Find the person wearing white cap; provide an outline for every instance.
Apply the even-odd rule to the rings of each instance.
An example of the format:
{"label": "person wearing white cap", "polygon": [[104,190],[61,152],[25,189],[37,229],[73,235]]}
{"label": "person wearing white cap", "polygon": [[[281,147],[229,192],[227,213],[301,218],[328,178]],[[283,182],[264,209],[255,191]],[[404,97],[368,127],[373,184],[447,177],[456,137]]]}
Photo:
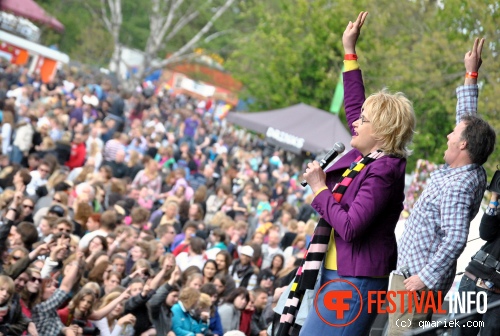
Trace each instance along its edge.
{"label": "person wearing white cap", "polygon": [[243,287],[248,290],[252,290],[257,284],[257,275],[255,274],[255,270],[251,262],[254,254],[254,249],[250,246],[247,245],[242,247],[239,252],[239,260],[235,260],[229,269],[229,272],[233,278],[235,283],[236,287]]}

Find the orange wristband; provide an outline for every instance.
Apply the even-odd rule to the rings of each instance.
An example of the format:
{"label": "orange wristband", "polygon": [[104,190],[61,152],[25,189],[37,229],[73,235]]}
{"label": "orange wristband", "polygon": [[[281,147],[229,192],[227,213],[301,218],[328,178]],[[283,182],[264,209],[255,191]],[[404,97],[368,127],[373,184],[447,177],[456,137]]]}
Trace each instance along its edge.
{"label": "orange wristband", "polygon": [[345,60],[357,60],[358,58],[356,54],[345,54],[344,59]]}
{"label": "orange wristband", "polygon": [[478,72],[466,72],[465,78],[474,79],[478,78]]}

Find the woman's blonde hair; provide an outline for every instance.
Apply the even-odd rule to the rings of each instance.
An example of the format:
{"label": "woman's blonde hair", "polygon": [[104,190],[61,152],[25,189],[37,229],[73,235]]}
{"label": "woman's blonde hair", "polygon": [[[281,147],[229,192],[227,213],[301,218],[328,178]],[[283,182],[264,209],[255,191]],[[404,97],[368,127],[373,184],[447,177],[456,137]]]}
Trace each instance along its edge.
{"label": "woman's blonde hair", "polygon": [[94,157],[100,150],[99,144],[95,141],[93,141],[90,146],[89,152],[89,156],[92,157]]}
{"label": "woman's blonde hair", "polygon": [[308,235],[312,236],[314,232],[315,227],[317,222],[314,220],[311,219],[306,222],[305,233],[307,235]]}
{"label": "woman's blonde hair", "polygon": [[183,305],[186,310],[189,310],[194,307],[197,303],[200,297],[200,292],[196,289],[188,287],[184,287],[181,291],[179,295],[179,301],[181,301]]}
{"label": "woman's blonde hair", "polygon": [[189,286],[191,283],[192,282],[197,279],[202,281],[203,283],[203,275],[200,273],[194,273],[188,276],[186,281],[185,286]]}
{"label": "woman's blonde hair", "polygon": [[47,136],[43,138],[41,146],[45,149],[51,149],[55,148],[55,144],[53,140],[50,136]]}
{"label": "woman's blonde hair", "polygon": [[61,204],[65,206],[69,205],[68,204],[68,194],[66,192],[62,191],[59,191],[55,192],[54,196],[58,196],[59,199]]}
{"label": "woman's blonde hair", "polygon": [[9,294],[9,298],[5,301],[9,301],[11,298],[15,290],[13,279],[8,276],[4,275],[0,275],[0,286],[6,285],[8,294]]}
{"label": "woman's blonde hair", "polygon": [[295,246],[299,241],[303,241],[305,244],[306,240],[306,236],[302,234],[298,234],[300,235],[297,235],[293,241],[291,246]]}
{"label": "woman's blonde hair", "polygon": [[63,182],[65,181],[67,177],[67,173],[64,172],[60,170],[56,170],[50,177],[48,180],[46,184],[49,191],[53,189],[58,183]]}
{"label": "woman's blonde hair", "polygon": [[89,180],[89,177],[93,174],[95,169],[94,167],[89,165],[85,165],[82,169],[79,175],[75,178],[74,183],[76,184],[80,184]]}
{"label": "woman's blonde hair", "polygon": [[3,192],[0,196],[0,210],[2,210],[8,207],[14,196],[15,192],[16,191],[8,189],[4,191]]}
{"label": "woman's blonde hair", "polygon": [[129,160],[127,166],[129,167],[133,167],[140,163],[141,157],[140,153],[138,151],[132,150],[129,153]]}
{"label": "woman's blonde hair", "polygon": [[101,289],[100,290],[100,286],[97,282],[89,281],[91,282],[87,282],[82,288],[82,290],[84,289],[88,289],[92,290],[96,295],[96,298],[99,298]]}
{"label": "woman's blonde hair", "polygon": [[179,207],[178,203],[170,199],[171,200],[166,199],[168,200],[162,205],[161,209],[164,211],[165,211],[170,207],[174,207],[175,209],[175,213],[178,214],[179,208]]}
{"label": "woman's blonde hair", "polygon": [[198,308],[203,309],[207,309],[211,307],[212,303],[211,304],[211,299],[209,295],[201,292],[198,303]]}
{"label": "woman's blonde hair", "polygon": [[120,296],[123,291],[124,290],[118,290],[118,288],[115,288],[113,291],[103,297],[99,308],[100,309],[104,308],[106,306],[118,297]]}
{"label": "woman's blonde hair", "polygon": [[386,89],[374,94],[367,98],[363,105],[363,109],[370,112],[370,120],[376,140],[381,142],[381,148],[385,153],[400,157],[406,157],[410,155],[411,151],[408,147],[411,143],[416,126],[416,119],[413,107],[412,102],[401,93],[390,94]]}

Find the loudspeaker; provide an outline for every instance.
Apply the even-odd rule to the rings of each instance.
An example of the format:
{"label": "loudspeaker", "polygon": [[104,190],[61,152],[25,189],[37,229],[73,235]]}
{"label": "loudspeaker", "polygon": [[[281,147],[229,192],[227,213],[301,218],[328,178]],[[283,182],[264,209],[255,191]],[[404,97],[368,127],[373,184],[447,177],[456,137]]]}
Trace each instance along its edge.
{"label": "loudspeaker", "polygon": [[497,170],[494,175],[492,179],[488,188],[488,190],[495,192],[498,194],[500,194],[500,170]]}

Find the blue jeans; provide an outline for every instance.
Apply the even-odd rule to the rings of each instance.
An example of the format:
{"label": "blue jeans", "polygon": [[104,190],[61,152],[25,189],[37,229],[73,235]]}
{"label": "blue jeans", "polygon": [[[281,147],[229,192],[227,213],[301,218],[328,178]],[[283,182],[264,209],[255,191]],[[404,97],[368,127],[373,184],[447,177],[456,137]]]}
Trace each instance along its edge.
{"label": "blue jeans", "polygon": [[[322,289],[315,299],[315,304],[311,309],[303,326],[300,333],[301,336],[319,335],[323,336],[330,335],[340,336],[363,335],[369,335],[371,327],[377,315],[376,307],[372,307],[372,313],[368,313],[368,291],[387,291],[389,280],[388,278],[354,277],[343,277],[338,275],[337,271],[328,270],[323,268],[320,280],[316,282],[315,291],[316,295],[320,288]],[[351,292],[351,298],[340,299],[347,305],[343,307],[346,310],[339,314],[339,310],[331,310],[326,307],[324,303],[331,302],[335,305],[341,304],[338,298],[331,298],[328,293],[332,291],[336,291]],[[358,293],[352,286],[347,283],[338,281],[332,282],[321,288],[325,284],[332,280],[336,279],[349,281],[361,292],[362,302]],[[332,326],[324,322],[324,320],[331,324],[340,325],[354,321],[346,326]],[[317,315],[319,310],[321,317]],[[359,317],[355,317],[359,312]]]}
{"label": "blue jeans", "polygon": [[9,158],[11,163],[20,164],[22,161],[24,156],[22,152],[17,146],[13,145],[10,153]]}
{"label": "blue jeans", "polygon": [[[480,330],[481,336],[494,336],[499,334],[500,326],[500,307],[492,310],[488,310],[483,314],[478,313],[467,319],[460,321],[461,327],[454,327],[452,335],[455,336],[477,336]],[[487,293],[487,304],[500,300],[500,294],[496,294],[493,292],[476,286],[476,282],[463,275],[459,287],[459,294],[463,292],[477,292],[482,291]],[[467,321],[475,321],[475,323],[470,325],[478,325],[478,321],[484,321],[484,328],[474,327],[467,327]],[[476,308],[476,304],[471,304],[471,311]]]}

